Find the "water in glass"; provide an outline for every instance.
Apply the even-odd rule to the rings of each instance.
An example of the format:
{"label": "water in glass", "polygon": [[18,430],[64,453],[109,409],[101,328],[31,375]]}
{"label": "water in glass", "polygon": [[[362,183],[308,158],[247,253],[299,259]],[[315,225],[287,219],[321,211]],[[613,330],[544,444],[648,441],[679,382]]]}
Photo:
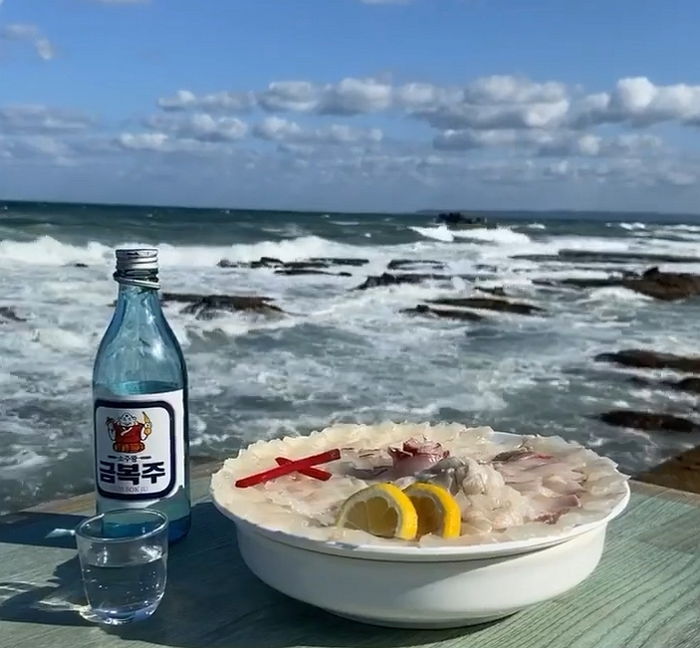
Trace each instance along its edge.
{"label": "water in glass", "polygon": [[84,616],[92,620],[112,625],[126,623],[147,618],[155,611],[164,594],[166,582],[168,539],[167,541],[167,519],[161,512],[146,510],[112,511],[83,522],[76,532],[84,585],[88,606]]}

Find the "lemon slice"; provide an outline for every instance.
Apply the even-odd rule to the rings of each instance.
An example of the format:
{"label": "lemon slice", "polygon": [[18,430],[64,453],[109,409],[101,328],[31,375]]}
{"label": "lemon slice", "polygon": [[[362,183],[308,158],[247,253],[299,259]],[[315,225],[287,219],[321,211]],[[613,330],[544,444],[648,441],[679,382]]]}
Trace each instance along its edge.
{"label": "lemon slice", "polygon": [[399,488],[389,483],[379,483],[366,488],[350,496],[343,504],[337,519],[337,526],[365,531],[376,536],[409,540],[415,538],[418,525],[417,515],[414,506],[408,496]]}
{"label": "lemon slice", "polygon": [[409,498],[416,509],[418,520],[417,537],[432,533],[445,538],[454,538],[460,536],[461,524],[461,511],[458,504],[452,495],[445,489],[434,484],[418,482],[409,486],[403,491]]}

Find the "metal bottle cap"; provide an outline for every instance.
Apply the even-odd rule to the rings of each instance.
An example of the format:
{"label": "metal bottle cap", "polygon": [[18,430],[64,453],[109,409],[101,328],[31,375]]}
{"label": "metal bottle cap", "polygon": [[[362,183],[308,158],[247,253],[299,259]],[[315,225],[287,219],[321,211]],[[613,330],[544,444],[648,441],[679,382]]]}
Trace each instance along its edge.
{"label": "metal bottle cap", "polygon": [[158,251],[155,249],[116,249],[116,271],[113,278],[120,283],[125,284],[150,288],[159,288],[158,273]]}

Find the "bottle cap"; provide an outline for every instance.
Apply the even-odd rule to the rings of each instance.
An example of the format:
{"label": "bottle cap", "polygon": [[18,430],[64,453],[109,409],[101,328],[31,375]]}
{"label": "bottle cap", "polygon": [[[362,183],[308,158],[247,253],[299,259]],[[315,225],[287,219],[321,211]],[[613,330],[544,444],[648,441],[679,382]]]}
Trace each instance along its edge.
{"label": "bottle cap", "polygon": [[158,269],[158,251],[155,249],[116,249],[116,271],[114,274],[114,279],[121,283],[150,288],[158,288],[159,284],[157,275]]}

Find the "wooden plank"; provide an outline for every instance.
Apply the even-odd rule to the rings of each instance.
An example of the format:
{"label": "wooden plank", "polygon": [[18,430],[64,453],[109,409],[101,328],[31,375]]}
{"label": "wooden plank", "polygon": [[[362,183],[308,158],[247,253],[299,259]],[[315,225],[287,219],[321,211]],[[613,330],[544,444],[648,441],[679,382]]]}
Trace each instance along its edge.
{"label": "wooden plank", "polygon": [[193,527],[189,537],[171,549],[167,593],[159,609],[149,621],[108,631],[83,621],[75,609],[83,602],[77,560],[70,536],[47,537],[47,529],[72,527],[77,509],[29,511],[20,523],[0,523],[0,648],[143,648],[157,646],[176,648],[249,648],[421,646],[500,648],[700,648],[700,497],[654,486],[634,484],[632,501],[626,513],[611,525],[602,562],[590,578],[569,594],[498,622],[477,627],[442,631],[386,630],[342,620],[274,592],[251,575],[238,557],[233,523],[219,514],[207,499],[208,476],[194,480],[192,488],[198,500],[193,509]]}

